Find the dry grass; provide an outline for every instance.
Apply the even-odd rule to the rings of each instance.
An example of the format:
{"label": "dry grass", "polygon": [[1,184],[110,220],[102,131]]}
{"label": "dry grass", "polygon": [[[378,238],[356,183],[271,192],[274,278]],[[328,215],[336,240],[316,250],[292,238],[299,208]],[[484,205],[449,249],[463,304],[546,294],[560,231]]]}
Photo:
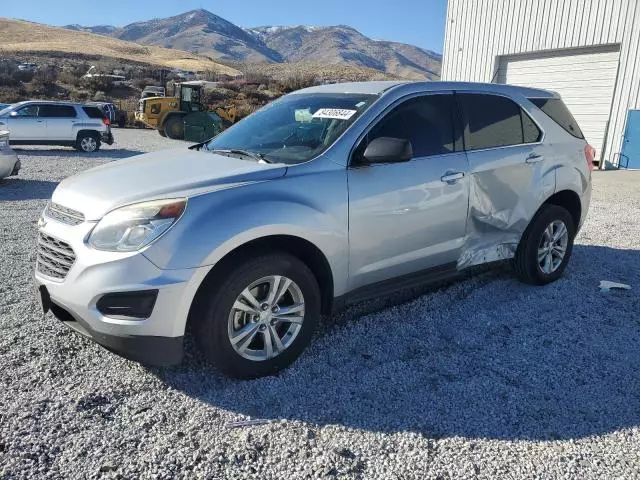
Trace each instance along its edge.
{"label": "dry grass", "polygon": [[151,46],[145,46],[104,36],[68,30],[25,21],[4,18],[0,18],[0,53],[62,52],[71,54],[94,55],[111,58],[127,60],[152,65],[196,71],[212,71],[233,76],[238,73],[234,68],[214,62],[206,57],[182,51]]}
{"label": "dry grass", "polygon": [[252,75],[258,76],[262,75],[273,79],[282,81],[294,77],[306,77],[313,76],[320,82],[328,80],[335,81],[358,81],[381,80],[394,80],[402,78],[395,75],[379,71],[374,69],[344,64],[324,64],[302,63],[262,64],[257,63],[245,64],[240,64],[230,63],[230,65],[244,73],[248,78]]}

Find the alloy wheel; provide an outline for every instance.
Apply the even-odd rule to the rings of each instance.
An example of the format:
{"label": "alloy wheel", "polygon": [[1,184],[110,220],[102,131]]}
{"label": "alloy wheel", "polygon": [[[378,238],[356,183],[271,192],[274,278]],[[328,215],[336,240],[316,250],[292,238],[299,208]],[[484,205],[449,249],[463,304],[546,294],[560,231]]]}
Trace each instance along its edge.
{"label": "alloy wheel", "polygon": [[81,141],[81,149],[86,152],[92,152],[96,150],[97,146],[97,142],[95,138],[91,137],[84,137]]}
{"label": "alloy wheel", "polygon": [[548,275],[552,274],[559,268],[563,261],[566,254],[569,238],[568,230],[564,222],[560,220],[555,220],[547,226],[542,235],[538,248],[538,265],[541,271]]}
{"label": "alloy wheel", "polygon": [[269,360],[281,354],[292,345],[301,330],[305,314],[305,303],[301,289],[294,281],[286,277],[277,275],[271,275],[260,279],[245,288],[237,297],[231,309],[228,319],[228,334],[231,345],[238,354],[247,359],[254,361],[264,361]]}

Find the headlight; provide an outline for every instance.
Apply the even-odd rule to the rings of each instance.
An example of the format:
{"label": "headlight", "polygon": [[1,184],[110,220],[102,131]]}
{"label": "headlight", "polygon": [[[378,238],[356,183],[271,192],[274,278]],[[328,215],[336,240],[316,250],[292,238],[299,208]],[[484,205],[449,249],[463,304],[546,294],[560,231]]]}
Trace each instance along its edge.
{"label": "headlight", "polygon": [[88,243],[91,247],[100,250],[124,252],[130,252],[139,250],[148,245],[158,238],[177,222],[183,213],[187,203],[186,199],[168,199],[140,203],[127,206],[111,211],[100,220],[89,236]]}

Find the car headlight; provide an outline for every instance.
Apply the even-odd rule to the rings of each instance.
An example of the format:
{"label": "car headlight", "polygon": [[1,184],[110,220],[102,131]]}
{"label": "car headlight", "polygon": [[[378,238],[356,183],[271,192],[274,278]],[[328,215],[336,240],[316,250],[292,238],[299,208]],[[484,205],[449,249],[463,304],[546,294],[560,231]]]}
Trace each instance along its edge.
{"label": "car headlight", "polygon": [[110,212],[101,219],[91,233],[88,239],[88,244],[95,249],[108,251],[129,252],[140,250],[157,239],[179,220],[185,210],[187,199],[168,199],[139,203],[119,208]]}

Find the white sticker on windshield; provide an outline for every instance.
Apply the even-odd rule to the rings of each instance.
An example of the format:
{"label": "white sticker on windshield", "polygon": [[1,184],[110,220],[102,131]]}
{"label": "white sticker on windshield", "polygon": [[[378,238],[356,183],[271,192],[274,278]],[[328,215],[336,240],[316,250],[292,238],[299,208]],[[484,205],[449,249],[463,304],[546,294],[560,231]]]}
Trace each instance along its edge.
{"label": "white sticker on windshield", "polygon": [[325,108],[321,108],[313,114],[313,118],[325,118],[332,119],[349,120],[353,115],[358,112],[355,110],[343,109]]}

